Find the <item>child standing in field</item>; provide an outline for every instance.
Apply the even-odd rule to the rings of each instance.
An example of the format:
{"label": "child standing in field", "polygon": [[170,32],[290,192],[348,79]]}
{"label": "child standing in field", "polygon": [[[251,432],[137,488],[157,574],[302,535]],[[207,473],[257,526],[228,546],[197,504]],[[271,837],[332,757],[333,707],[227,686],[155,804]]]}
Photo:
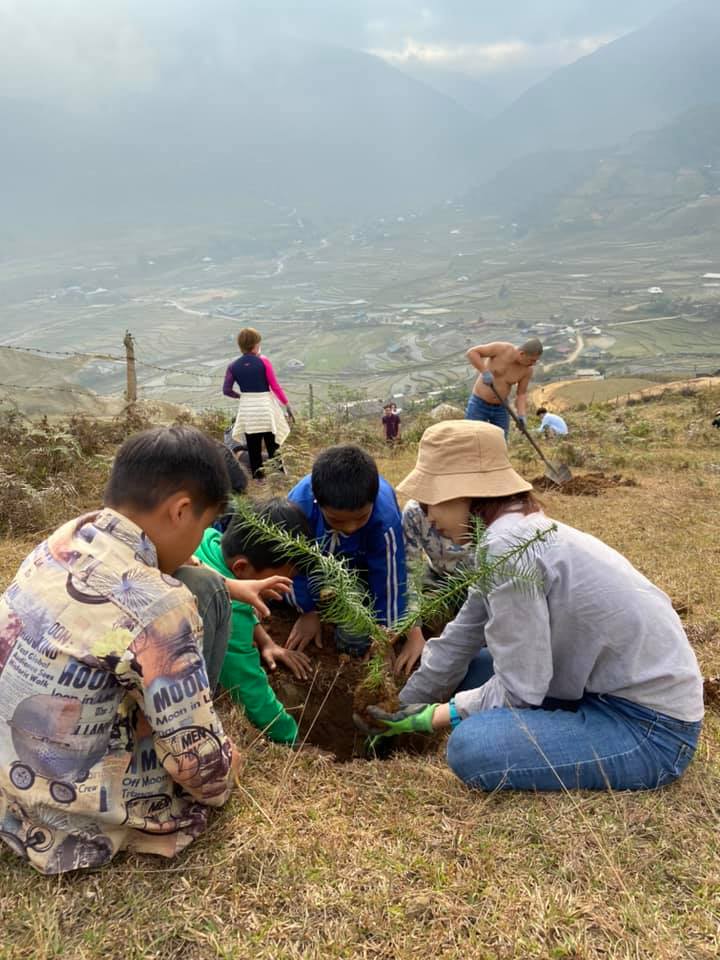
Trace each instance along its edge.
{"label": "child standing in field", "polygon": [[400,433],[400,418],[397,412],[397,406],[393,403],[389,403],[384,406],[383,411],[382,423],[385,431],[385,438],[387,443],[391,445],[396,443],[399,439]]}
{"label": "child standing in field", "polygon": [[[317,457],[311,474],[302,479],[290,492],[289,499],[300,506],[309,521],[313,537],[325,553],[345,558],[367,583],[375,614],[382,625],[391,626],[405,613],[407,584],[401,514],[393,488],[384,478],[380,477],[374,460],[361,448],[348,444],[328,448]],[[302,612],[292,629],[287,642],[287,648],[303,650],[311,641],[322,647],[320,615],[317,610],[317,597],[307,577],[303,575],[294,579],[294,603]],[[367,650],[370,642],[368,636],[355,636],[336,629],[337,650],[361,657]]]}

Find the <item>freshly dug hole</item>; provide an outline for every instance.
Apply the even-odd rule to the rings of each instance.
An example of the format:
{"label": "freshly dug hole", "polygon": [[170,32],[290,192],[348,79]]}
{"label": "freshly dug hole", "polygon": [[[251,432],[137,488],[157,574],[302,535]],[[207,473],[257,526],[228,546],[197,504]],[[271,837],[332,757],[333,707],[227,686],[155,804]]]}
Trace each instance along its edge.
{"label": "freshly dug hole", "polygon": [[[299,742],[315,746],[332,754],[338,762],[367,757],[365,746],[366,737],[358,731],[353,722],[352,715],[358,704],[354,701],[356,689],[366,674],[364,663],[345,657],[340,658],[334,648],[334,628],[325,625],[323,629],[323,649],[306,648],[312,662],[310,679],[304,681],[296,678],[282,666],[270,676],[270,682],[278,697],[299,724]],[[396,737],[382,744],[377,753],[399,749],[416,754],[427,753],[437,749],[437,739],[420,735]],[[265,627],[276,642],[284,645],[294,620],[275,615]]]}
{"label": "freshly dug hole", "polygon": [[567,495],[598,496],[607,490],[618,487],[638,487],[638,482],[631,478],[623,478],[619,473],[608,476],[601,472],[594,472],[585,474],[573,476],[571,480],[563,484],[556,484],[549,478],[545,476],[536,477],[530,481],[536,491],[553,491]]}

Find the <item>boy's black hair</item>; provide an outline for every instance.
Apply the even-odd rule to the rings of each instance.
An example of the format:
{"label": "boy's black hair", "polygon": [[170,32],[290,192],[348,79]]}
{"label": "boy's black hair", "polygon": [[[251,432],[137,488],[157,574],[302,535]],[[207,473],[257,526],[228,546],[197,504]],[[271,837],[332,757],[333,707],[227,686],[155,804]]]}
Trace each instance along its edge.
{"label": "boy's black hair", "polygon": [[319,506],[340,510],[359,510],[376,501],[379,488],[379,475],[374,459],[357,445],[345,444],[330,447],[323,451],[314,462],[311,477],[313,494]]}
{"label": "boy's black hair", "polygon": [[541,417],[543,416],[548,412],[546,407],[539,407],[536,411],[536,416]]}
{"label": "boy's black hair", "polygon": [[[258,570],[277,567],[281,567],[288,562],[282,551],[282,547],[257,542],[252,532],[243,521],[241,517],[235,516],[222,536],[221,547],[226,566],[239,557],[244,557]],[[262,503],[251,502],[248,504],[257,515],[270,521],[293,536],[311,537],[311,529],[308,519],[302,509],[296,504],[284,498],[278,497]]]}
{"label": "boy's black hair", "polygon": [[211,507],[222,507],[227,501],[230,483],[223,453],[218,443],[195,428],[187,426],[157,427],[134,435],[124,442],[118,450],[104,496],[104,503],[110,507],[131,507],[141,511],[152,511],[168,497],[185,490],[192,499],[193,511],[198,516]]}
{"label": "boy's black hair", "polygon": [[236,494],[242,494],[246,491],[248,483],[248,477],[231,450],[224,444],[218,442],[218,445],[224,459],[230,481],[232,492]]}

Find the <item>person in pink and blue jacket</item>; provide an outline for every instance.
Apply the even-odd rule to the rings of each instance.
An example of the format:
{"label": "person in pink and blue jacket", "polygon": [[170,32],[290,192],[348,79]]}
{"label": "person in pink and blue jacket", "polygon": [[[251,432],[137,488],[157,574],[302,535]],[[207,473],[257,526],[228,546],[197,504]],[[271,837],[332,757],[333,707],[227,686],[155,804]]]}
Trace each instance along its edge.
{"label": "person in pink and blue jacket", "polygon": [[250,327],[241,329],[237,341],[242,354],[228,366],[224,379],[223,395],[239,400],[238,412],[232,434],[235,440],[245,440],[252,474],[255,479],[262,479],[262,447],[263,441],[269,458],[276,456],[280,446],[289,433],[288,420],[293,420],[293,414],[287,397],[279,383],[269,358],[260,355],[261,334],[256,330]]}

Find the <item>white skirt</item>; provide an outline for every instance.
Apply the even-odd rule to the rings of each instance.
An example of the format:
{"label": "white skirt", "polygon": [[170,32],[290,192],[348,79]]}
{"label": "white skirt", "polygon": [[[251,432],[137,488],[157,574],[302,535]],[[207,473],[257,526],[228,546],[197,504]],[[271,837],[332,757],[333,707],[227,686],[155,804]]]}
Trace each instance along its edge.
{"label": "white skirt", "polygon": [[290,431],[288,423],[281,405],[276,397],[271,391],[259,393],[243,393],[240,398],[238,406],[238,411],[232,433],[233,439],[239,442],[243,442],[246,434],[273,433],[277,444],[281,445],[287,437]]}

